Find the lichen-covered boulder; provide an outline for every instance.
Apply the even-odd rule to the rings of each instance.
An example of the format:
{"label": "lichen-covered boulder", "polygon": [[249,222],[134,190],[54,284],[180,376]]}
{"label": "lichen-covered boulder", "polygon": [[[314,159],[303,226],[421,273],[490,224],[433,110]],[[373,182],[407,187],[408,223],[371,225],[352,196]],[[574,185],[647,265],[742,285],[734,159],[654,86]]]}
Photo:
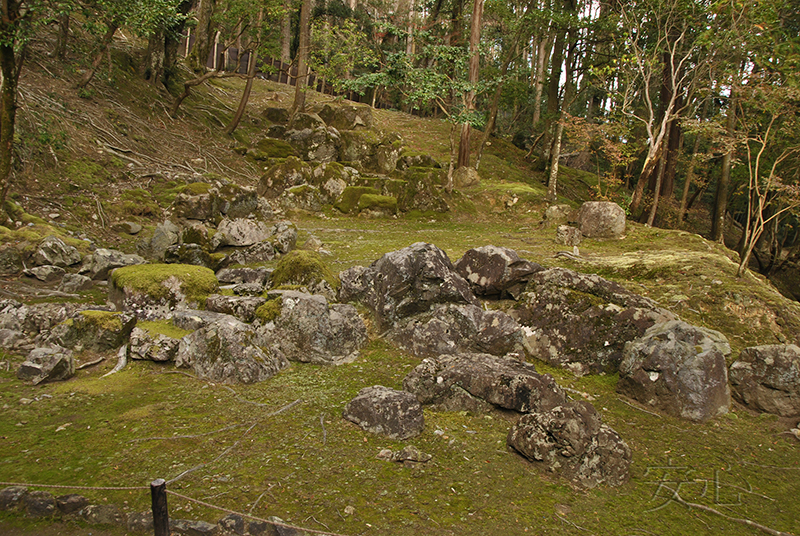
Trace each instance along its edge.
{"label": "lichen-covered boulder", "polygon": [[311,113],[297,112],[290,119],[287,129],[292,130],[300,130],[309,129],[324,128],[326,125],[325,121],[317,113]]}
{"label": "lichen-covered boulder", "polygon": [[0,489],[0,511],[8,511],[15,510],[21,506],[25,497],[28,493],[28,488],[21,486],[11,486]]}
{"label": "lichen-covered boulder", "polygon": [[63,276],[57,290],[68,293],[73,293],[81,291],[90,290],[93,286],[93,282],[90,277],[78,274],[70,274],[68,273]]}
{"label": "lichen-covered boulder", "polygon": [[106,279],[111,271],[117,268],[144,264],[147,262],[143,257],[133,254],[128,254],[115,250],[103,248],[98,248],[92,254],[89,269],[90,277],[94,280],[99,280]]}
{"label": "lichen-covered boulder", "polygon": [[330,301],[335,301],[340,282],[337,276],[328,267],[319,253],[305,250],[293,250],[282,258],[277,264],[272,275],[272,287],[303,287],[313,294],[322,294]]}
{"label": "lichen-covered boulder", "polygon": [[460,189],[467,188],[478,185],[480,182],[481,178],[476,169],[466,166],[462,166],[454,171],[453,176],[453,181],[455,188]]}
{"label": "lichen-covered boulder", "polygon": [[242,267],[240,268],[225,268],[218,271],[216,275],[220,283],[225,284],[257,283],[263,288],[270,279],[274,269],[262,267],[256,268],[248,268]]}
{"label": "lichen-covered boulder", "polygon": [[508,313],[527,329],[526,344],[531,355],[553,365],[567,368],[577,375],[605,372],[613,373],[618,369],[625,343],[641,337],[652,325],[677,318],[672,313],[659,307],[654,301],[631,292],[619,285],[593,274],[583,274],[562,268],[551,268],[533,274],[517,306]]}
{"label": "lichen-covered boulder", "polygon": [[569,205],[551,205],[547,207],[543,216],[543,224],[546,226],[551,226],[565,224],[573,220],[573,216],[577,215],[575,209]]}
{"label": "lichen-covered boulder", "polygon": [[555,243],[568,246],[577,246],[583,241],[583,235],[579,229],[568,225],[559,225],[556,230]]}
{"label": "lichen-covered boulder", "polygon": [[373,386],[362,389],[355,398],[348,403],[343,412],[343,418],[355,423],[363,429],[372,433],[383,435],[393,439],[405,440],[419,435],[424,430],[424,418],[421,405],[413,394],[403,391],[399,391],[381,386]]}
{"label": "lichen-covered boulder", "polygon": [[267,240],[245,248],[236,248],[226,256],[219,263],[220,267],[227,267],[235,265],[247,265],[267,262],[273,260],[276,255],[275,248],[270,240]]}
{"label": "lichen-covered boulder", "polygon": [[456,270],[445,252],[433,245],[420,242],[403,249],[385,254],[368,268],[358,267],[352,268],[339,275],[342,284],[339,296],[341,302],[360,301],[373,312],[379,331],[384,331],[392,327],[400,320],[430,310],[432,306],[441,303],[479,304],[468,283]]}
{"label": "lichen-covered boulder", "polygon": [[556,473],[567,479],[579,488],[588,489],[601,485],[618,486],[628,481],[632,457],[630,449],[615,431],[601,422],[601,417],[590,403],[581,401],[569,403],[522,416],[508,433],[507,444],[535,464],[540,465],[548,472]]}
{"label": "lichen-covered boulder", "polygon": [[170,246],[164,253],[163,259],[166,264],[185,264],[190,265],[203,266],[211,269],[215,269],[223,255],[217,254],[215,256],[198,244],[192,243],[182,243],[184,244]]}
{"label": "lichen-covered boulder", "polygon": [[75,374],[75,365],[72,350],[56,345],[46,346],[33,349],[17,371],[17,378],[24,381],[31,381],[36,384],[69,379]]}
{"label": "lichen-covered boulder", "polygon": [[263,340],[272,342],[291,361],[336,365],[354,361],[359,351],[368,341],[366,326],[354,307],[346,304],[330,304],[324,296],[294,291],[272,291],[268,296],[280,298],[280,313],[272,322],[268,322],[258,331]]}
{"label": "lichen-covered boulder", "polygon": [[280,204],[283,209],[287,211],[303,210],[309,212],[319,212],[322,210],[323,198],[318,188],[307,184],[303,184],[285,189],[280,197]]}
{"label": "lichen-covered boulder", "polygon": [[182,338],[176,358],[176,366],[180,368],[192,368],[198,377],[215,382],[230,384],[258,382],[270,378],[289,365],[284,355],[274,347],[259,346],[257,336],[253,327],[238,320],[231,316],[221,315],[216,321],[205,326]]}
{"label": "lichen-covered boulder", "polygon": [[544,270],[539,264],[521,259],[515,250],[490,245],[468,250],[454,265],[459,274],[469,282],[473,291],[476,295],[494,298],[502,298],[508,295],[516,298],[520,295],[532,274]]}
{"label": "lichen-covered boulder", "polygon": [[25,267],[22,255],[16,245],[10,244],[0,246],[0,275],[5,276],[20,274]]}
{"label": "lichen-covered boulder", "polygon": [[398,170],[403,171],[412,167],[418,167],[441,168],[441,164],[428,154],[424,154],[414,153],[404,149],[398,160],[396,167]]}
{"label": "lichen-covered boulder", "polygon": [[768,345],[745,348],[741,353],[739,359],[732,364],[729,371],[730,381],[734,397],[740,402],[750,408],[762,412],[772,413],[785,417],[793,417],[800,416],[800,347],[793,344],[786,345]]}
{"label": "lichen-covered boulder", "polygon": [[287,220],[277,222],[273,229],[271,242],[275,250],[283,254],[287,254],[295,248],[298,235],[297,227],[291,222]]}
{"label": "lichen-covered boulder", "polygon": [[333,162],[339,160],[339,152],[340,140],[339,133],[334,129],[323,126],[319,126],[315,128],[292,129],[290,124],[290,129],[286,133],[285,138],[298,152],[304,161],[323,162]]}
{"label": "lichen-covered boulder", "polygon": [[263,161],[278,158],[298,157],[298,153],[290,144],[283,140],[271,137],[266,137],[256,141],[256,146],[247,150],[246,155],[250,158],[256,161]]}
{"label": "lichen-covered boulder", "polygon": [[728,383],[728,371],[725,357],[732,351],[726,337],[717,331],[691,325],[682,321],[675,320],[653,326],[640,338],[627,344],[624,351],[624,357],[620,367],[620,377],[617,388],[619,392],[649,406],[675,416],[698,422],[703,422],[728,412],[730,405],[730,389]]}
{"label": "lichen-covered boulder", "polygon": [[35,346],[34,341],[24,333],[22,331],[0,328],[0,348],[20,353],[30,352]]}
{"label": "lichen-covered boulder", "polygon": [[136,323],[136,316],[130,313],[98,310],[85,310],[79,312],[69,319],[53,328],[47,336],[47,341],[71,348],[78,345],[82,348],[103,351],[116,349],[127,343],[129,336]]}
{"label": "lichen-covered boulder", "polygon": [[291,187],[307,183],[311,180],[313,169],[309,164],[296,157],[289,157],[283,162],[274,165],[267,169],[260,179],[257,188],[258,195],[271,199],[279,197],[284,190]]}
{"label": "lichen-covered boulder", "polygon": [[132,311],[140,318],[165,318],[175,309],[188,308],[204,302],[209,295],[218,291],[219,285],[214,273],[211,269],[199,266],[179,264],[150,264],[139,266],[130,266],[116,269],[111,275],[109,289],[109,301],[120,311]]}
{"label": "lichen-covered boulder", "polygon": [[23,270],[23,274],[29,277],[32,277],[44,282],[54,282],[62,279],[66,272],[64,268],[51,265],[45,265],[41,266],[37,266]]}
{"label": "lichen-covered boulder", "polygon": [[252,296],[229,296],[217,294],[212,294],[206,300],[206,310],[216,312],[232,315],[243,321],[248,323],[254,321],[256,310],[267,301],[265,298]]}
{"label": "lichen-covered boulder", "polygon": [[549,374],[539,374],[533,365],[514,359],[477,353],[464,353],[455,355],[444,355],[425,359],[406,376],[403,382],[404,390],[414,393],[420,403],[451,411],[467,410],[476,411],[487,408],[491,405],[520,412],[544,411],[566,403],[566,395]]}
{"label": "lichen-covered boulder", "polygon": [[77,264],[81,262],[81,255],[75,247],[67,245],[59,238],[55,236],[48,236],[41,241],[34,252],[32,260],[37,266],[50,265],[58,266],[63,268]]}
{"label": "lichen-covered boulder", "polygon": [[326,104],[319,113],[319,117],[329,126],[333,127],[340,131],[357,129],[361,128],[366,129],[371,128],[373,123],[372,109],[368,106],[347,105],[337,106],[333,106]]}
{"label": "lichen-covered boulder", "polygon": [[431,311],[398,321],[387,336],[390,340],[412,354],[423,357],[469,352],[487,353],[500,356],[512,354],[521,358],[525,356],[525,346],[523,329],[512,318],[502,311],[488,311],[471,304],[438,304]]}
{"label": "lichen-covered boulder", "polygon": [[135,326],[130,335],[128,350],[128,355],[131,359],[138,360],[147,360],[159,362],[175,361],[178,353],[180,342],[180,338],[173,337],[160,333],[155,333]]}
{"label": "lichen-covered boulder", "polygon": [[213,249],[217,249],[223,246],[229,246],[244,247],[253,245],[269,239],[273,235],[274,227],[269,225],[265,222],[252,219],[240,218],[233,219],[225,218],[220,223],[212,240]]}
{"label": "lichen-covered boulder", "polygon": [[591,238],[619,238],[624,235],[626,226],[626,218],[625,211],[617,204],[612,202],[590,201],[583,204],[580,209],[577,216],[578,226],[583,236]]}
{"label": "lichen-covered boulder", "polygon": [[175,217],[181,219],[205,221],[214,221],[219,212],[219,202],[218,191],[212,184],[203,182],[196,182],[186,185],[176,196],[170,208],[170,210]]}
{"label": "lichen-covered boulder", "polygon": [[141,244],[141,252],[150,258],[159,259],[163,259],[165,251],[171,246],[178,244],[182,233],[181,228],[170,220],[167,220],[157,225],[151,238],[145,241]]}

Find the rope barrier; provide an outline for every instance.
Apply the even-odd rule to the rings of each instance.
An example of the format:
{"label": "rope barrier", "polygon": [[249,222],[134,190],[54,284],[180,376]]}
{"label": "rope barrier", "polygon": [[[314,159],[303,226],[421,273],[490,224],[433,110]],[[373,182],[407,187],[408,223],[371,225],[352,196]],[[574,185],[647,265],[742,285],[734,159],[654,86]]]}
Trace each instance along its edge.
{"label": "rope barrier", "polygon": [[24,483],[0,482],[0,485],[9,486],[16,486],[38,488],[50,488],[71,489],[90,490],[113,491],[134,491],[149,490],[150,488],[145,486],[127,487],[100,487],[71,485],[58,485],[40,484]]}
{"label": "rope barrier", "polygon": [[169,494],[210,508],[219,510],[229,514],[235,514],[250,519],[274,525],[306,532],[314,534],[318,534],[328,536],[344,536],[344,535],[328,531],[315,530],[260,518],[255,516],[217,506],[198,499],[192,498],[168,489],[165,491]]}

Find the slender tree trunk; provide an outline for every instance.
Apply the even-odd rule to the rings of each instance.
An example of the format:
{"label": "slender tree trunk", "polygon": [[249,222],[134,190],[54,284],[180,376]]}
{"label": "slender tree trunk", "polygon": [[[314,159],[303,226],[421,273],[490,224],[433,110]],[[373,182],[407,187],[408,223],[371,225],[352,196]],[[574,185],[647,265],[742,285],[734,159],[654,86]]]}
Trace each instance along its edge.
{"label": "slender tree trunk", "polygon": [[166,56],[166,36],[164,30],[158,30],[151,35],[148,41],[148,47],[145,59],[145,68],[144,77],[150,84],[155,85],[163,81],[165,68]]}
{"label": "slender tree trunk", "polygon": [[[648,215],[647,222],[648,227],[654,224],[660,198],[661,189],[667,165],[667,159],[665,155],[662,155],[662,157],[659,161],[658,171],[656,175],[656,181],[653,190],[653,201]],[[667,129],[665,136],[665,140],[662,142],[664,146],[669,146],[670,129]]]}
{"label": "slender tree trunk", "polygon": [[489,110],[489,117],[483,133],[476,158],[475,170],[478,170],[484,149],[490,137],[493,133],[495,128],[497,115],[499,107],[499,102],[504,84],[503,81],[507,73],[512,60],[515,54],[513,49],[509,48],[501,69],[501,73],[499,77],[500,81],[493,95]]}
{"label": "slender tree trunk", "polygon": [[213,29],[213,23],[212,19],[216,5],[216,0],[200,0],[198,5],[197,14],[198,22],[194,33],[195,37],[195,43],[190,55],[189,64],[192,70],[196,73],[206,72],[209,55],[216,33]]}
{"label": "slender tree trunk", "polygon": [[299,38],[299,45],[297,58],[298,62],[298,74],[296,82],[294,100],[291,112],[292,117],[298,112],[305,112],[305,87],[307,83],[308,73],[308,62],[310,39],[310,16],[313,0],[303,0],[300,17]]}
{"label": "slender tree trunk", "polygon": [[0,84],[0,97],[2,101],[0,109],[0,211],[4,211],[6,198],[10,187],[13,156],[13,150],[15,127],[15,118],[17,106],[17,87],[19,72],[14,46],[4,43],[0,45],[0,72],[2,72],[2,80]]}
{"label": "slender tree trunk", "polygon": [[[470,87],[467,93],[465,101],[466,109],[468,113],[474,112],[475,108],[475,98],[476,96],[474,88],[478,83],[480,59],[479,47],[480,41],[480,33],[484,1],[482,0],[475,0],[473,6],[473,11],[471,19],[469,48],[470,52],[468,80]],[[470,147],[471,127],[471,123],[462,123],[458,157],[457,168],[465,167],[469,167],[470,159]]]}
{"label": "slender tree trunk", "polygon": [[70,13],[61,13],[58,17],[58,34],[56,46],[54,52],[54,56],[58,59],[64,59],[66,56],[70,25]]}
{"label": "slender tree trunk", "polygon": [[115,34],[118,28],[118,24],[114,23],[109,23],[106,33],[102,39],[100,49],[96,55],[89,69],[77,84],[76,86],[78,89],[85,88],[93,78],[102,61],[106,55]]}
{"label": "slender tree trunk", "polygon": [[281,41],[281,52],[280,59],[283,64],[291,64],[291,42],[292,38],[291,25],[291,1],[287,0],[284,5],[286,12],[281,18],[280,29]]}
{"label": "slender tree trunk", "polygon": [[225,130],[226,135],[231,135],[235,131],[239,124],[246,108],[252,88],[254,77],[255,79],[257,60],[257,52],[253,49],[250,53],[246,83],[236,112],[231,122]]}
{"label": "slender tree trunk", "polygon": [[567,70],[563,97],[557,122],[555,126],[555,133],[550,163],[550,171],[549,175],[547,200],[551,203],[557,201],[557,181],[563,136],[564,124],[568,108],[574,99],[575,85],[573,78],[575,68],[576,34],[575,30],[571,28],[567,35],[568,49],[566,61]]}
{"label": "slender tree trunk", "polygon": [[[734,149],[732,146],[723,157],[721,174],[717,186],[712,223],[711,236],[712,241],[724,243],[724,223],[728,202],[728,192],[730,183]],[[732,93],[730,99],[728,112],[726,120],[726,129],[729,135],[732,135],[735,125],[735,105],[734,94]]]}
{"label": "slender tree trunk", "polygon": [[539,123],[541,115],[542,93],[543,95],[545,71],[547,65],[547,61],[550,54],[552,42],[550,36],[545,36],[538,42],[534,81],[534,97],[532,119],[533,127]]}
{"label": "slender tree trunk", "polygon": [[686,216],[687,208],[688,195],[690,187],[694,180],[697,159],[701,140],[699,133],[696,137],[690,161],[688,167],[684,183],[678,216],[678,224],[680,225],[684,220]]}

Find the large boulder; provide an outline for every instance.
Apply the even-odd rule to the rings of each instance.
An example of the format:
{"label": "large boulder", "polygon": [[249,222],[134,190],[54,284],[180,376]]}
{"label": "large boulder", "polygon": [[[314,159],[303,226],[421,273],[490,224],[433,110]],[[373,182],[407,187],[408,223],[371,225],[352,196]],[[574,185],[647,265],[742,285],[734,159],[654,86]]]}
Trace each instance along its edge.
{"label": "large boulder", "polygon": [[600,416],[590,403],[582,402],[573,402],[542,411],[522,416],[509,432],[507,440],[508,445],[537,465],[541,465],[547,472],[553,472],[567,479],[579,488],[588,489],[601,485],[618,486],[628,481],[632,457],[630,448],[613,429],[602,423]]}
{"label": "large boulder", "polygon": [[4,276],[17,275],[25,269],[25,263],[17,246],[13,244],[8,244],[0,246],[0,276]]}
{"label": "large boulder", "polygon": [[534,365],[509,358],[477,353],[464,353],[455,355],[445,355],[425,359],[406,376],[403,382],[404,389],[415,394],[420,403],[451,411],[477,411],[493,406],[520,412],[545,411],[566,403],[566,395],[549,374],[538,374]]}
{"label": "large boulder", "polygon": [[758,411],[776,414],[785,417],[793,417],[800,416],[800,347],[793,344],[787,345],[768,345],[746,348],[741,353],[739,359],[732,364],[729,371],[731,385],[734,397],[743,404]]}
{"label": "large boulder", "polygon": [[286,132],[286,139],[298,152],[304,161],[323,162],[334,162],[339,160],[339,152],[340,140],[339,133],[334,129],[323,126],[319,126],[315,128],[306,128],[297,130],[293,129]]}
{"label": "large boulder", "polygon": [[53,328],[46,338],[49,342],[72,348],[77,346],[97,351],[103,351],[116,349],[127,343],[129,336],[136,323],[136,316],[127,312],[114,312],[99,310],[85,310],[79,312],[69,319]]}
{"label": "large boulder", "polygon": [[728,383],[728,371],[725,358],[732,351],[726,337],[717,331],[691,325],[683,321],[675,320],[653,326],[640,338],[627,344],[624,351],[624,357],[620,367],[620,377],[617,388],[619,392],[642,403],[675,416],[698,422],[703,422],[728,412],[730,405],[730,389]]}
{"label": "large boulder", "polygon": [[75,247],[66,245],[60,238],[53,236],[48,236],[41,241],[37,247],[33,255],[33,261],[37,266],[52,265],[63,268],[77,264],[81,262],[81,255]]}
{"label": "large boulder", "polygon": [[583,236],[591,238],[619,238],[624,235],[626,226],[626,215],[624,209],[615,203],[609,202],[590,201],[583,204],[580,209],[577,216],[578,226]]}
{"label": "large boulder", "polygon": [[90,277],[94,280],[100,280],[108,278],[110,272],[117,268],[143,264],[147,262],[143,257],[133,254],[126,254],[117,250],[102,248],[98,248],[92,253],[89,268]]}
{"label": "large boulder", "polygon": [[24,381],[31,381],[35,384],[70,379],[75,373],[75,364],[72,351],[57,345],[52,345],[47,347],[40,347],[32,350],[25,361],[21,364],[17,372],[17,377]]}
{"label": "large boulder", "polygon": [[138,360],[148,360],[158,362],[176,361],[181,339],[158,333],[153,333],[147,330],[135,326],[130,335],[128,351],[128,355],[131,359]]}
{"label": "large boulder", "polygon": [[178,244],[181,236],[181,228],[170,220],[167,220],[157,225],[150,239],[142,244],[142,252],[151,258],[159,259],[163,259],[166,250],[170,247]]}
{"label": "large boulder", "polygon": [[225,268],[218,271],[216,275],[220,283],[226,284],[258,283],[262,288],[266,285],[270,278],[273,270],[265,267],[253,268]]}
{"label": "large boulder", "polygon": [[654,301],[631,292],[619,285],[593,274],[583,274],[564,268],[551,268],[533,274],[518,305],[509,312],[527,331],[526,343],[529,352],[535,357],[556,366],[567,368],[577,375],[605,372],[613,373],[618,369],[625,343],[641,337],[652,325],[677,318],[672,313],[659,307]]}
{"label": "large boulder", "polygon": [[512,354],[522,358],[525,354],[525,344],[523,330],[516,321],[502,311],[487,311],[478,306],[470,304],[440,304],[434,306],[432,311],[416,315],[410,318],[398,321],[388,335],[393,342],[416,356],[423,357],[469,352],[486,353],[499,356]]}
{"label": "large boulder", "polygon": [[272,322],[268,322],[258,331],[263,340],[270,341],[291,361],[309,362],[320,364],[338,364],[352,362],[358,355],[359,350],[368,342],[366,326],[354,307],[346,304],[329,304],[327,299],[323,296],[294,291],[272,291],[269,296],[280,300],[280,313]]}
{"label": "large boulder", "polygon": [[244,247],[253,245],[269,239],[272,235],[274,231],[274,226],[270,226],[266,222],[251,219],[241,218],[232,219],[226,218],[220,222],[212,240],[213,248],[217,249],[223,246],[229,246]]}
{"label": "large boulder", "polygon": [[66,272],[64,268],[58,266],[48,265],[44,265],[42,266],[37,266],[23,270],[23,274],[29,277],[33,277],[41,281],[51,283],[62,279]]}
{"label": "large boulder", "polygon": [[368,106],[345,105],[339,106],[333,106],[326,104],[319,113],[319,117],[329,126],[333,127],[340,131],[371,128],[373,123],[372,108]]}
{"label": "large boulder", "polygon": [[458,273],[468,281],[475,295],[496,298],[502,298],[509,295],[515,298],[519,296],[533,273],[544,270],[539,264],[521,259],[515,251],[508,248],[492,246],[490,245],[468,250],[454,265]]}
{"label": "large boulder", "polygon": [[279,197],[284,190],[301,184],[308,183],[311,179],[313,170],[312,166],[296,157],[289,157],[284,161],[276,164],[267,169],[257,185],[257,194],[272,199]]}
{"label": "large boulder", "polygon": [[348,403],[343,412],[343,418],[355,423],[363,429],[372,433],[384,435],[392,439],[405,440],[419,435],[424,430],[424,418],[421,406],[413,394],[403,391],[399,391],[381,386],[373,386],[362,389],[355,398]]}
{"label": "large boulder", "polygon": [[216,312],[232,315],[247,323],[252,322],[255,318],[256,310],[267,301],[265,298],[252,296],[231,296],[216,294],[212,294],[206,300],[206,310]]}
{"label": "large boulder", "polygon": [[211,269],[215,269],[219,263],[219,259],[214,256],[199,244],[191,243],[185,243],[171,246],[164,252],[163,258],[165,264],[185,264],[199,266],[203,266]]}
{"label": "large boulder", "polygon": [[182,338],[176,358],[176,366],[180,368],[192,368],[198,377],[214,382],[230,384],[258,382],[269,378],[290,365],[283,354],[275,348],[259,346],[256,333],[252,327],[230,316],[224,315],[213,322]]}
{"label": "large boulder", "polygon": [[341,302],[359,301],[365,304],[374,314],[379,331],[385,331],[400,320],[429,310],[435,305],[441,303],[457,303],[479,305],[466,280],[456,272],[452,263],[445,252],[433,245],[420,242],[403,249],[385,254],[368,268],[354,267],[340,274],[341,286],[339,297]]}

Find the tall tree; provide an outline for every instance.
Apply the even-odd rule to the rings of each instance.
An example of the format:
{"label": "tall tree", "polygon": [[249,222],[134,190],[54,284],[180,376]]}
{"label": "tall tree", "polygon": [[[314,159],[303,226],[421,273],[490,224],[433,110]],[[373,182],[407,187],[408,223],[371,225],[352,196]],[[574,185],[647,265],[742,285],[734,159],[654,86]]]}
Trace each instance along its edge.
{"label": "tall tree", "polygon": [[297,74],[294,99],[291,111],[292,116],[298,112],[305,112],[305,100],[306,94],[305,87],[308,81],[308,61],[310,49],[310,42],[311,24],[310,20],[313,0],[303,0],[301,8],[299,30],[299,44],[297,56]]}
{"label": "tall tree", "polygon": [[[474,114],[475,109],[476,86],[479,80],[480,54],[480,34],[484,3],[484,0],[474,0],[470,28],[469,55],[468,88],[464,100],[466,115]],[[469,167],[470,155],[471,122],[467,120],[461,124],[461,133],[456,168]]]}

